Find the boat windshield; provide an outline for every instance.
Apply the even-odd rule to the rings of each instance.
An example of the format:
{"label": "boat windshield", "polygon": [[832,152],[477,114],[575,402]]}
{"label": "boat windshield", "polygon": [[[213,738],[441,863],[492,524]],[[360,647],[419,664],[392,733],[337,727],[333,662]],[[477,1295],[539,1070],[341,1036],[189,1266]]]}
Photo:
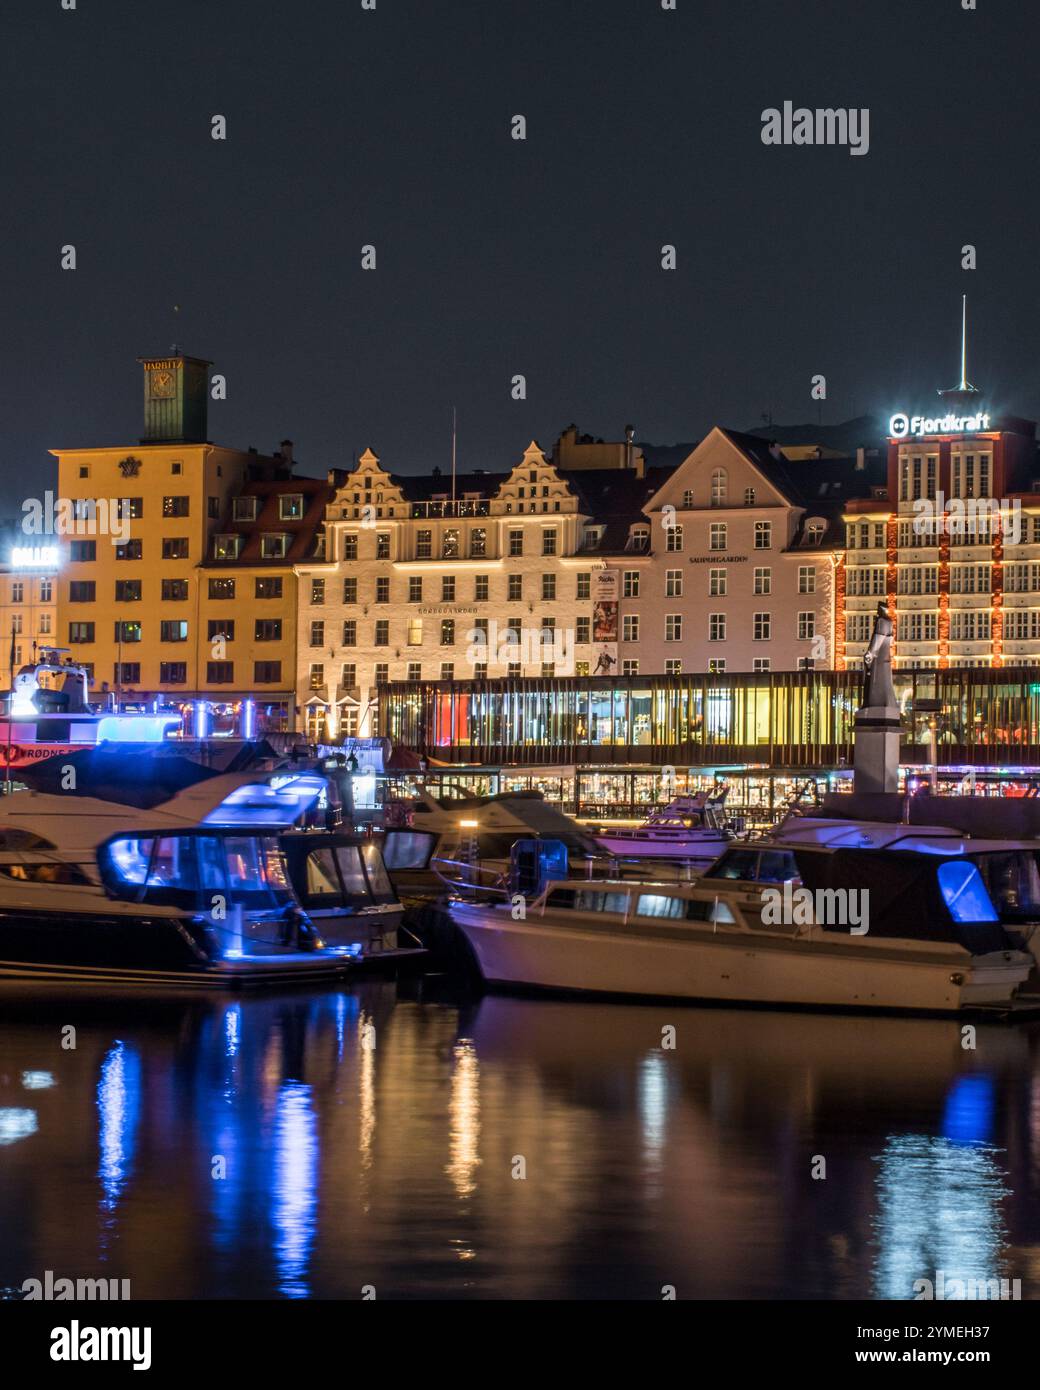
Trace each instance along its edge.
{"label": "boat windshield", "polygon": [[396,903],[396,895],[388,877],[379,846],[372,842],[361,845],[335,844],[319,844],[307,853],[301,882],[297,886],[306,905],[313,907],[325,906],[358,910],[376,904]]}
{"label": "boat windshield", "polygon": [[781,883],[796,880],[800,875],[793,851],[774,849],[755,850],[749,849],[729,849],[704,873],[703,878],[735,880],[749,882]]}
{"label": "boat windshield", "polygon": [[206,906],[213,895],[226,895],[231,902],[258,908],[283,906],[293,898],[276,836],[197,834],[180,834],[142,838],[120,837],[107,842],[99,851],[99,863],[106,886],[120,896],[129,896],[138,901],[191,907]]}
{"label": "boat windshield", "polygon": [[1010,923],[1029,920],[1040,921],[1040,852],[1027,849],[977,853],[970,856],[977,867],[987,891],[1002,921]]}

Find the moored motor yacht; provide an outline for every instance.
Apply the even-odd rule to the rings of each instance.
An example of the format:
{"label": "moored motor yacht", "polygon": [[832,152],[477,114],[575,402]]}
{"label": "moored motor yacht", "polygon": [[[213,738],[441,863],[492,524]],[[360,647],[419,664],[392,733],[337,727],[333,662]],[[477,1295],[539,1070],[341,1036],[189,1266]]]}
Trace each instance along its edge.
{"label": "moored motor yacht", "polygon": [[718,857],[734,837],[733,832],[724,825],[723,815],[726,793],[725,788],[720,792],[675,797],[667,806],[655,808],[639,827],[618,827],[595,835],[599,845],[616,857],[630,859],[663,859],[689,861],[706,864]]}
{"label": "moored motor yacht", "polygon": [[160,807],[143,808],[84,796],[16,792],[0,800],[0,980],[141,988],[247,987],[331,978],[347,968],[345,957],[328,949],[293,892],[277,836],[322,792],[322,778],[304,775],[271,784],[235,775],[214,777],[177,795]]}
{"label": "moored motor yacht", "polygon": [[[752,847],[732,847],[695,883],[574,882],[539,873],[500,898],[456,899],[449,910],[488,985],[585,993],[844,1009],[956,1012],[976,1006],[1010,1005],[1030,973],[1034,959],[1025,947],[1040,910],[1012,928],[1002,922],[976,858],[965,853],[963,840],[890,826],[887,841],[867,846],[806,838],[791,846],[767,841]],[[868,914],[848,912],[849,894],[869,888]],[[976,847],[980,856],[1007,853],[1000,845]],[[550,858],[544,845],[528,852]]]}

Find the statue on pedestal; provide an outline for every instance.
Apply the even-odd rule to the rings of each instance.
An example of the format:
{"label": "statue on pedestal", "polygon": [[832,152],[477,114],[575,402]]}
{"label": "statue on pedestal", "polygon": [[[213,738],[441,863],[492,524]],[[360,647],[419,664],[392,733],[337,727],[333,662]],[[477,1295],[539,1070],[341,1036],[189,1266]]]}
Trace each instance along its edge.
{"label": "statue on pedestal", "polygon": [[897,707],[897,702],[892,679],[891,652],[894,627],[886,602],[879,601],[871,641],[864,656],[864,681],[862,706],[866,708]]}

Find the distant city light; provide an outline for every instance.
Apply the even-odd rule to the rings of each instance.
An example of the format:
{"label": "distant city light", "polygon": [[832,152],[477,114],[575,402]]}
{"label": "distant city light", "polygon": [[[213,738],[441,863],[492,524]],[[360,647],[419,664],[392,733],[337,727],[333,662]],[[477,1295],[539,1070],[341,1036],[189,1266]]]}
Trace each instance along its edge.
{"label": "distant city light", "polygon": [[57,568],[59,564],[59,548],[54,546],[29,546],[11,548],[10,563],[13,568]]}

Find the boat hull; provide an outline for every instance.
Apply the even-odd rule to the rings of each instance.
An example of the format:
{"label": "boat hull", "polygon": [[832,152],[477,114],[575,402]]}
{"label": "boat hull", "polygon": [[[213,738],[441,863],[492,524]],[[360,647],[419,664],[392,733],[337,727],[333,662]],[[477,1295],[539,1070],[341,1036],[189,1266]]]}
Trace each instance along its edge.
{"label": "boat hull", "polygon": [[462,903],[452,904],[452,920],[468,942],[485,983],[491,987],[519,987],[576,993],[817,1008],[928,1012],[955,1012],[974,1007],[1007,1004],[1029,975],[1032,959],[1016,951],[974,957],[947,947],[900,950],[894,942],[813,941],[802,938],[757,938],[746,932],[677,934],[617,930],[584,930],[535,919],[513,922],[508,913]]}
{"label": "boat hull", "polygon": [[706,836],[700,839],[694,838],[659,839],[650,836],[642,837],[637,833],[630,835],[618,834],[596,835],[596,842],[608,853],[619,858],[662,859],[689,859],[704,863],[714,862],[732,843],[732,839],[722,836]]}

